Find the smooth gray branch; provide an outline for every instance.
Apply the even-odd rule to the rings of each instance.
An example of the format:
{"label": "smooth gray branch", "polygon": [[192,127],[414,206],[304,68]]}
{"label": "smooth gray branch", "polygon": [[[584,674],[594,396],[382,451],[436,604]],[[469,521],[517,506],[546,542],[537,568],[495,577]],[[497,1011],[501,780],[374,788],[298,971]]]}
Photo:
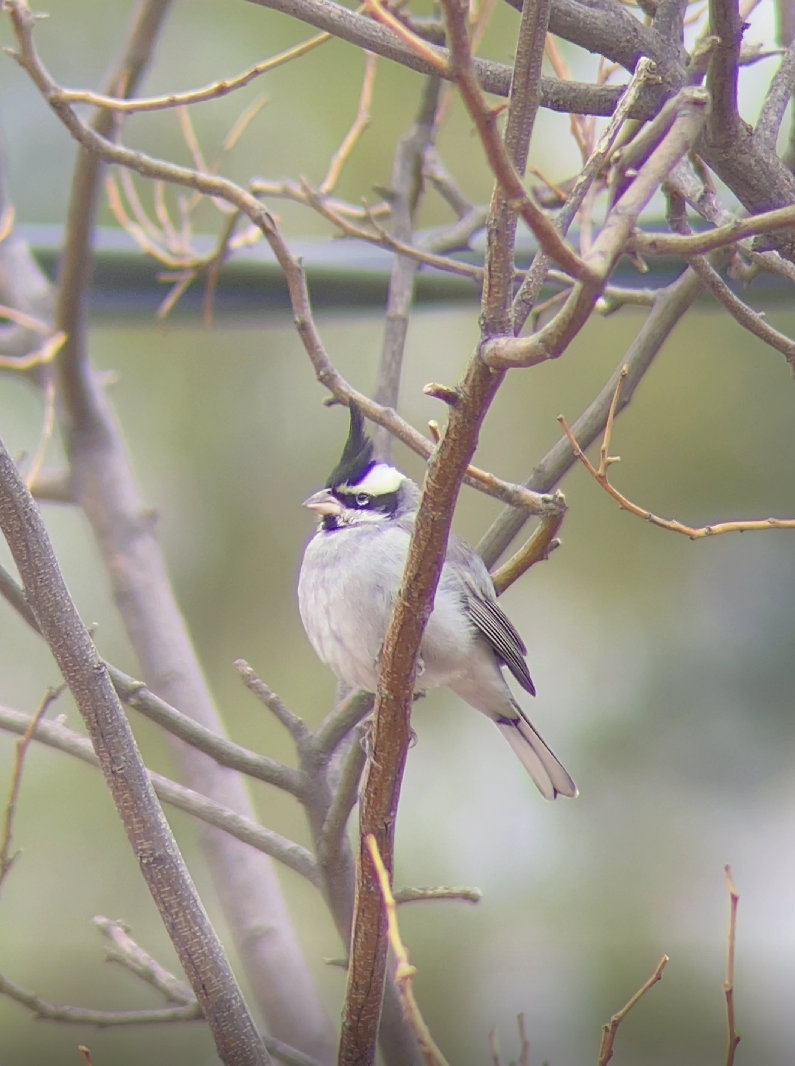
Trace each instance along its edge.
{"label": "smooth gray branch", "polygon": [[8,543],[36,620],[76,701],[126,833],[179,958],[213,1034],[221,1061],[232,1066],[264,1066],[271,1061],[256,1031],[222,947],[208,919],[156,797],[123,710],[105,668],[69,596],[36,505],[4,447],[0,443],[0,526]]}
{"label": "smooth gray branch", "polygon": [[[412,244],[413,218],[421,194],[423,161],[426,150],[433,144],[441,84],[438,76],[432,75],[425,80],[418,116],[411,128],[398,142],[394,156],[389,194],[394,238],[405,244]],[[416,274],[419,268],[418,260],[399,255],[394,256],[388,290],[386,312],[374,400],[382,406],[397,409],[401,376]],[[387,461],[392,459],[394,438],[385,427],[377,427],[373,438],[377,455]]]}
{"label": "smooth gray branch", "polygon": [[[124,703],[159,725],[169,733],[208,755],[217,763],[284,790],[300,799],[304,788],[304,779],[302,773],[232,742],[178,711],[153,693],[141,682],[131,677],[109,663],[104,663],[116,691]],[[39,627],[22,590],[10,574],[0,564],[0,594],[36,632],[40,633]]]}
{"label": "smooth gray branch", "polygon": [[[163,802],[171,805],[293,869],[317,887],[321,886],[316,862],[308,850],[281,835],[195,791],[152,771],[147,771],[155,793]],[[34,738],[39,742],[68,754],[92,766],[99,767],[99,761],[89,740],[58,722],[44,720],[36,727]],[[22,735],[31,722],[31,717],[9,708],[0,707],[0,728]]]}

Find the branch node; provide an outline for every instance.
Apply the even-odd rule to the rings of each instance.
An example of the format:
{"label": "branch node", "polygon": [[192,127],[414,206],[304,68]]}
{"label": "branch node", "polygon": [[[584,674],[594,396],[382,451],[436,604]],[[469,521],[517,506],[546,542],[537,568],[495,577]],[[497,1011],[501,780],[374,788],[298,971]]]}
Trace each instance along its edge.
{"label": "branch node", "polygon": [[437,399],[453,408],[459,402],[460,396],[459,392],[457,388],[444,385],[438,383],[432,382],[425,385],[423,389],[423,394]]}

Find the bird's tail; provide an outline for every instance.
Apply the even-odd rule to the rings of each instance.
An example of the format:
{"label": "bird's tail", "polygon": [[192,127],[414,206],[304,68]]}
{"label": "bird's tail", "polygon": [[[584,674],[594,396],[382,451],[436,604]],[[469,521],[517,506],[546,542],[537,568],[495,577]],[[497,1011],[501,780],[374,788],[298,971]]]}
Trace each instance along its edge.
{"label": "bird's tail", "polygon": [[554,754],[529,722],[523,716],[512,719],[502,717],[495,722],[532,778],[544,798],[551,800],[560,795],[573,798],[578,795],[578,790],[573,780]]}

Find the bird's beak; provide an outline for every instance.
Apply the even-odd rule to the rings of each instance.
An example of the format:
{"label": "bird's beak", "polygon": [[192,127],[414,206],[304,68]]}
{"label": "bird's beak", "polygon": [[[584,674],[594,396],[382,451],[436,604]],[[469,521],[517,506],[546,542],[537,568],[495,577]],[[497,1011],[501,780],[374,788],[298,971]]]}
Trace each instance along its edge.
{"label": "bird's beak", "polygon": [[304,501],[302,505],[313,511],[320,516],[333,515],[338,516],[342,514],[343,507],[339,500],[328,489],[324,489],[317,492]]}

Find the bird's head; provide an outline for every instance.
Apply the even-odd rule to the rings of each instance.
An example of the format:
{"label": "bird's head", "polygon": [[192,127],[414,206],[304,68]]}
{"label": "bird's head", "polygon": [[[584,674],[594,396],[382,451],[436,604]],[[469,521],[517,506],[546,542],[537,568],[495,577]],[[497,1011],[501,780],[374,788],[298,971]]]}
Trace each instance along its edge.
{"label": "bird's head", "polygon": [[303,504],[319,516],[324,529],[329,531],[361,524],[389,521],[410,508],[415,487],[409,479],[393,466],[373,459],[373,443],[365,434],[363,413],[353,401],[349,403],[350,424],[349,434],[340,460],[327,480],[325,488],[309,497]]}

